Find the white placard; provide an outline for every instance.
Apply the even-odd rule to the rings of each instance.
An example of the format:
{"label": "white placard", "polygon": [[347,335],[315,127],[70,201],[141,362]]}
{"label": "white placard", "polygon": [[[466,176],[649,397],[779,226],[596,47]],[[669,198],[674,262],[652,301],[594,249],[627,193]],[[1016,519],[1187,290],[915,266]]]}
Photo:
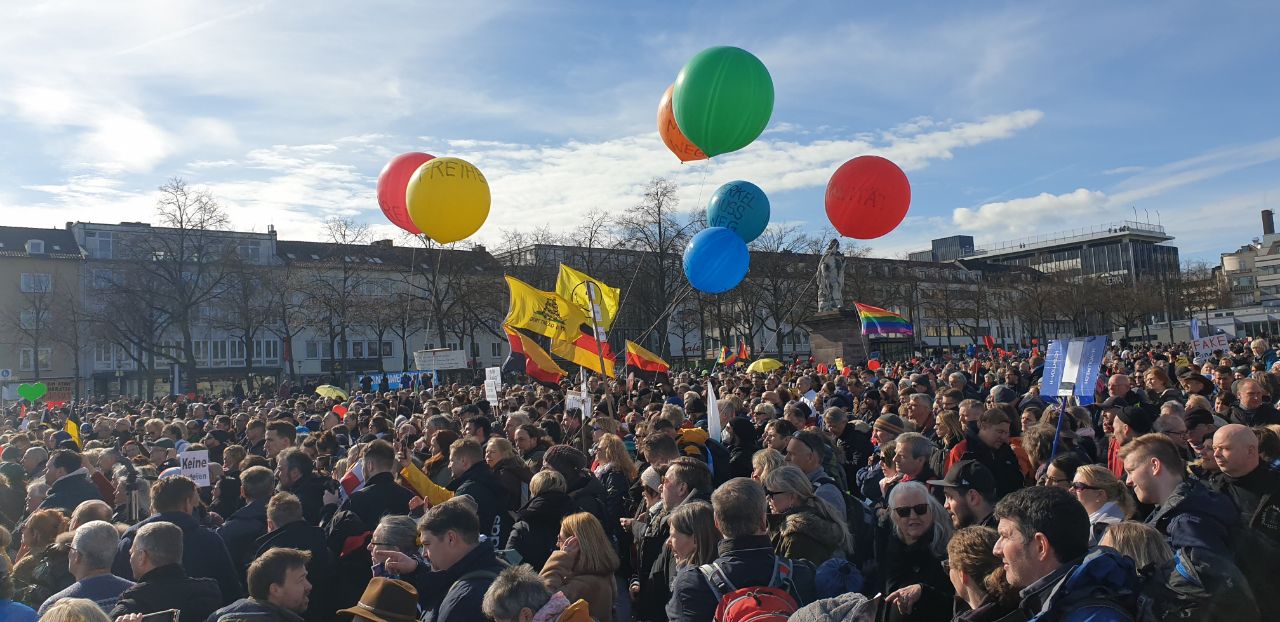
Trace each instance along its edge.
{"label": "white placard", "polygon": [[200,487],[211,486],[208,450],[180,452],[179,457],[182,470],[182,475],[192,480]]}
{"label": "white placard", "polygon": [[488,367],[485,369],[486,381],[494,382],[496,386],[501,386],[502,382],[501,374],[502,372],[501,367]]}
{"label": "white placard", "polygon": [[467,360],[465,351],[459,350],[452,350],[447,349],[421,350],[414,352],[415,367],[420,371],[459,369],[467,367]]}
{"label": "white placard", "polygon": [[1215,350],[1227,351],[1229,339],[1227,334],[1216,334],[1211,336],[1199,338],[1193,340],[1194,351],[1198,357],[1211,357]]}
{"label": "white placard", "polygon": [[491,408],[496,408],[498,400],[498,384],[491,380],[486,380],[484,384],[486,399],[489,403]]}
{"label": "white placard", "polygon": [[566,414],[571,408],[576,408],[580,409],[584,417],[584,421],[590,417],[590,400],[585,394],[579,391],[567,391],[565,398],[565,408]]}

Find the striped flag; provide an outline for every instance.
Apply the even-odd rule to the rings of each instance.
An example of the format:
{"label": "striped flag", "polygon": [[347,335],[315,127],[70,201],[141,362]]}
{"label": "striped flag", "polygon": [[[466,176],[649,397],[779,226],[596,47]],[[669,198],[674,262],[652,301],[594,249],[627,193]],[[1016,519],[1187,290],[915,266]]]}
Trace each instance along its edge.
{"label": "striped flag", "polygon": [[355,463],[340,480],[340,492],[344,498],[348,497],[355,492],[363,488],[365,481],[363,467],[363,458]]}

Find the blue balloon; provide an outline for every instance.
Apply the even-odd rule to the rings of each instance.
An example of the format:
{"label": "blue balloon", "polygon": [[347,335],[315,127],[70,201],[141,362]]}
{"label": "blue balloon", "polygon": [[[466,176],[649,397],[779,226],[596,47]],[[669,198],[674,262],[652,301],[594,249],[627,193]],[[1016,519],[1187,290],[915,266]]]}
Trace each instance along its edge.
{"label": "blue balloon", "polygon": [[739,284],[748,272],[749,264],[749,252],[745,242],[736,232],[724,227],[710,227],[698,233],[690,240],[684,252],[683,263],[684,272],[692,286],[699,291],[710,294],[718,294],[731,290]]}
{"label": "blue balloon", "polygon": [[761,235],[767,226],[770,216],[770,206],[768,198],[760,188],[751,182],[738,180],[726,183],[717,189],[710,199],[707,210],[707,219],[709,227],[726,227],[737,233],[745,242],[749,243]]}

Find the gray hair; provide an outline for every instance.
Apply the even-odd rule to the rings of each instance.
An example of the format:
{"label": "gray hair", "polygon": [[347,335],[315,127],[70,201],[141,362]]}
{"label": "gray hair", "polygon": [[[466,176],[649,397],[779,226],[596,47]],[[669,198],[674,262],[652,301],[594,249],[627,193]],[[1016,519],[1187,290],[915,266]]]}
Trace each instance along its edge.
{"label": "gray hair", "polygon": [[[932,396],[926,393],[913,393],[908,397],[909,401],[917,402],[930,407],[933,405],[933,400]],[[927,383],[927,378],[923,381]]]}
{"label": "gray hair", "polygon": [[45,499],[48,495],[50,486],[46,483],[42,481],[36,481],[27,485],[27,493],[28,497],[33,499],[36,498]]}
{"label": "gray hair", "polygon": [[[953,526],[946,509],[928,490],[924,484],[915,481],[897,483],[891,490],[887,501],[889,508],[896,508],[895,502],[903,496],[913,492],[917,493],[925,499],[928,505],[932,524],[933,537],[929,547],[932,554],[937,558],[942,559],[947,557],[947,545],[953,533]],[[892,530],[895,537],[902,541],[903,537],[899,529],[896,513],[891,513]]]}
{"label": "gray hair", "polygon": [[544,470],[534,474],[530,483],[530,495],[537,496],[545,492],[567,492],[567,483],[563,475],[555,471],[550,471]]}
{"label": "gray hair", "polygon": [[487,618],[515,620],[524,608],[536,613],[551,599],[552,594],[540,577],[530,566],[522,564],[504,569],[487,589],[482,602],[482,611]]}
{"label": "gray hair", "polygon": [[262,466],[255,466],[244,471],[241,475],[241,484],[245,494],[249,499],[255,501],[269,498],[274,492],[275,485],[274,475],[270,469]]}
{"label": "gray hair", "polygon": [[446,430],[457,431],[457,427],[451,418],[442,414],[428,416],[425,422],[425,427],[429,430]]}
{"label": "gray hair", "polygon": [[817,515],[833,522],[840,526],[840,530],[844,535],[843,547],[845,552],[853,552],[853,541],[846,521],[846,517],[827,501],[815,495],[812,483],[799,467],[787,465],[771,470],[761,477],[761,482],[767,491],[792,493],[801,499],[800,504],[812,508]]}
{"label": "gray hair", "polygon": [[766,495],[763,486],[751,479],[739,477],[722,484],[712,495],[712,501],[716,525],[725,538],[733,538],[757,534],[764,526],[767,509]]}
{"label": "gray hair", "polygon": [[377,535],[376,540],[394,547],[398,550],[416,552],[418,532],[417,523],[411,518],[404,515],[384,515],[373,532]]}
{"label": "gray hair", "polygon": [[1185,406],[1179,402],[1172,400],[1164,402],[1161,406],[1160,411],[1162,415],[1172,415],[1181,417],[1185,415]]}
{"label": "gray hair", "polygon": [[120,541],[119,533],[110,523],[100,520],[95,520],[82,525],[75,530],[72,542],[72,547],[84,559],[87,566],[91,569],[108,569],[112,566]]}
{"label": "gray hair", "polygon": [[917,432],[906,432],[896,438],[897,452],[900,456],[906,448],[908,454],[913,458],[929,458],[937,447],[928,438]]}
{"label": "gray hair", "polygon": [[49,452],[44,447],[38,446],[31,446],[24,454],[24,460],[26,456],[35,456],[39,461],[43,462],[47,460],[49,456]]}
{"label": "gray hair", "polygon": [[948,377],[948,381],[953,382],[957,380],[964,380],[967,384],[967,379],[965,375],[961,372],[952,372]]}
{"label": "gray hair", "polygon": [[137,531],[132,547],[144,552],[155,567],[180,563],[183,557],[183,534],[181,529],[172,523],[159,521],[145,525]]}

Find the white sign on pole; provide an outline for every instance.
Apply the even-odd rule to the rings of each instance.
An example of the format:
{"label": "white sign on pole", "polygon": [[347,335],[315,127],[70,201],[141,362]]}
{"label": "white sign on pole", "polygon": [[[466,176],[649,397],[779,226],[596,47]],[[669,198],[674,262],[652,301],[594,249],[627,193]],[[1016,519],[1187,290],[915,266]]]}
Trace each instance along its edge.
{"label": "white sign on pole", "polygon": [[502,382],[501,375],[501,367],[486,367],[485,372],[487,381],[494,382],[496,386],[501,386]]}
{"label": "white sign on pole", "polygon": [[588,412],[588,403],[587,399],[583,393],[578,391],[567,391],[565,398],[565,411],[567,412],[574,408],[580,409],[584,414]]}
{"label": "white sign on pole", "polygon": [[447,349],[421,350],[414,352],[415,367],[420,371],[459,369],[467,367],[466,352],[461,350],[452,350]]}
{"label": "white sign on pole", "polygon": [[211,485],[209,463],[208,450],[180,452],[179,457],[182,470],[182,475],[194,481],[196,485],[202,487]]}
{"label": "white sign on pole", "polygon": [[1215,350],[1227,351],[1229,338],[1227,334],[1217,334],[1211,336],[1194,339],[1193,344],[1196,355],[1200,357],[1211,357]]}
{"label": "white sign on pole", "polygon": [[491,380],[486,380],[484,384],[486,399],[490,404],[491,407],[496,407],[498,400],[498,383]]}

